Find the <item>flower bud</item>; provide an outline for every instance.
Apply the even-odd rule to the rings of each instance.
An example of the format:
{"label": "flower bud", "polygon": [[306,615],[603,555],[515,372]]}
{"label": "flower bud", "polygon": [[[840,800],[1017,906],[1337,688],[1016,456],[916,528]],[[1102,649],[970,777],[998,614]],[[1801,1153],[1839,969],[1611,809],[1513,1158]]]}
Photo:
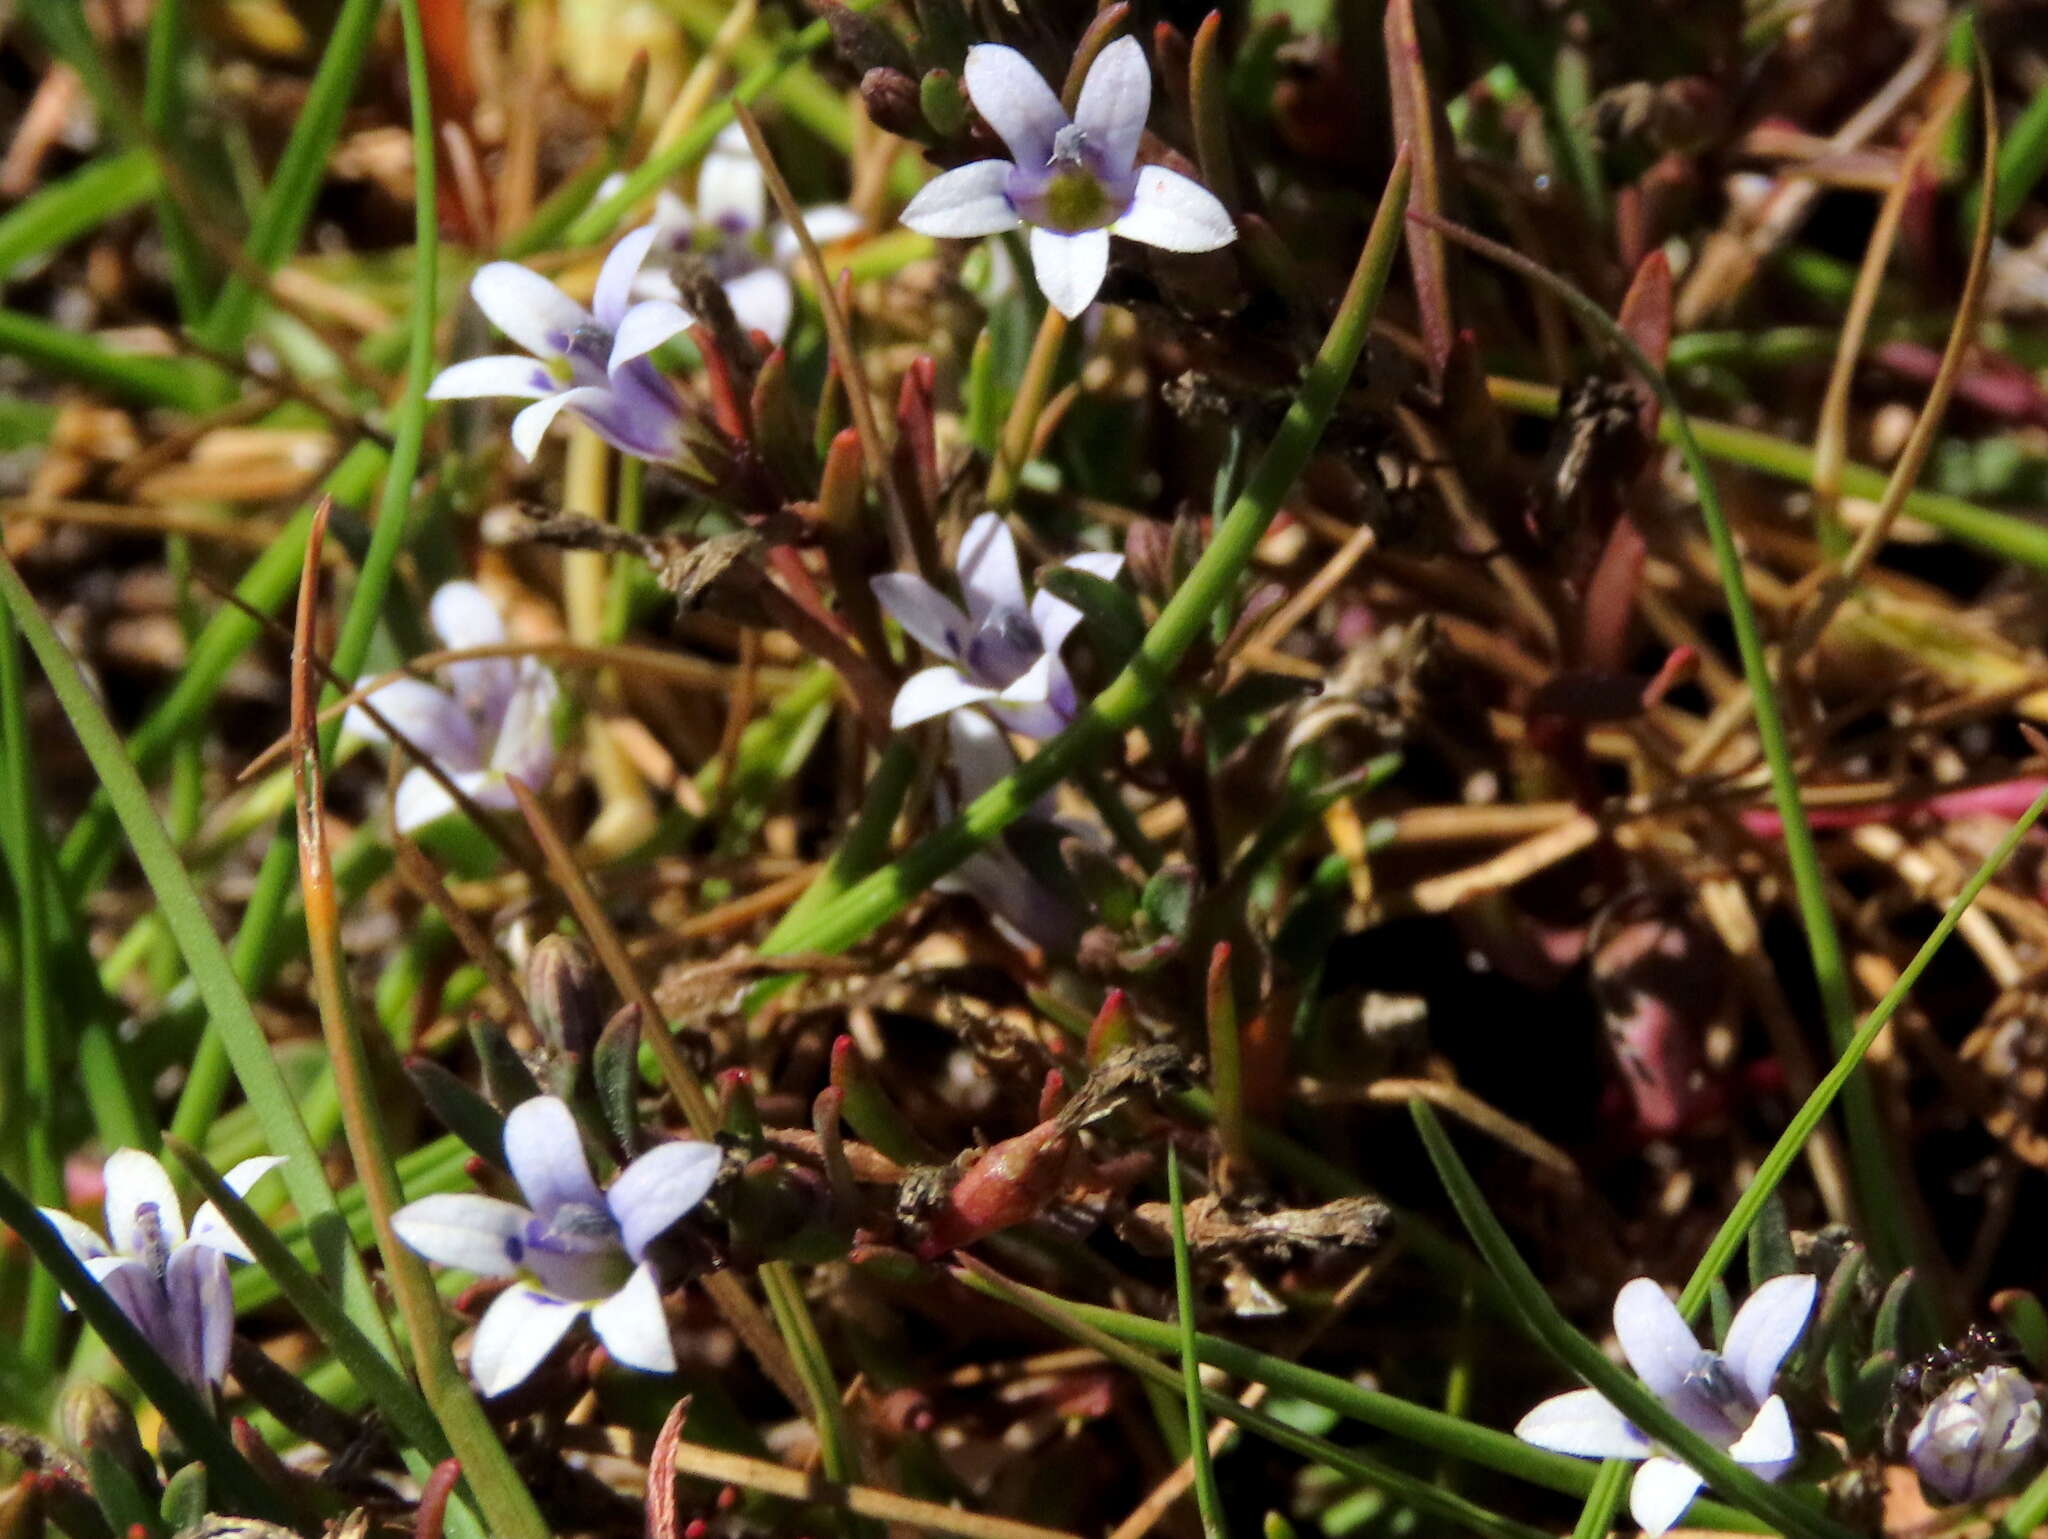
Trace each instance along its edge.
{"label": "flower bud", "polygon": [[1925,1486],[1951,1503],[1977,1502],[1998,1492],[2031,1457],[2040,1427],[2041,1410],[2032,1385],[2018,1370],[2000,1364],[1957,1380],[1931,1403],[1910,1435],[1907,1455]]}
{"label": "flower bud", "polygon": [[155,1466],[143,1443],[132,1408],[97,1383],[78,1383],[65,1391],[59,1403],[59,1422],[66,1442],[89,1462],[95,1455],[104,1456],[127,1472],[141,1490],[154,1491],[157,1478]]}
{"label": "flower bud", "polygon": [[917,139],[928,133],[921,104],[918,84],[912,77],[898,70],[881,67],[867,70],[861,81],[860,95],[871,120],[880,128],[903,137]]}
{"label": "flower bud", "polygon": [[592,1051],[604,1026],[602,975],[584,943],[566,935],[552,934],[541,939],[531,953],[527,970],[528,1004],[538,1028],[552,1051],[584,1058]]}

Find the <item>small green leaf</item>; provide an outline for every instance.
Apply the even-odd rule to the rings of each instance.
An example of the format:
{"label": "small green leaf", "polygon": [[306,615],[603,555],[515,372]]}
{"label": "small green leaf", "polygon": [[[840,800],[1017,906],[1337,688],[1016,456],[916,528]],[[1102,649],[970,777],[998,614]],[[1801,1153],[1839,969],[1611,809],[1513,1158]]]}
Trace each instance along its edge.
{"label": "small green leaf", "polygon": [[1176,862],[1164,866],[1147,882],[1141,897],[1141,908],[1145,917],[1160,935],[1178,940],[1185,937],[1191,924],[1194,908],[1201,894],[1200,875],[1192,866]]}
{"label": "small green leaf", "polygon": [[477,1155],[498,1169],[507,1169],[503,1145],[504,1114],[438,1061],[415,1057],[407,1060],[405,1070],[435,1118]]}

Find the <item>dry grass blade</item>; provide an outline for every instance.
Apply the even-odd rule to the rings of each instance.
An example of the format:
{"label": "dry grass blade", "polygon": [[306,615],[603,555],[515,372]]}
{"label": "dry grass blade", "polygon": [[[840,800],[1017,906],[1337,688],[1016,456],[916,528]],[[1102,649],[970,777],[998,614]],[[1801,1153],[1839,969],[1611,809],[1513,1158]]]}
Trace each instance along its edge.
{"label": "dry grass blade", "polygon": [[[1407,142],[1413,155],[1413,207],[1432,215],[1443,214],[1442,161],[1436,134],[1437,120],[1416,24],[1413,0],[1391,0],[1383,17],[1383,31],[1396,142]],[[1407,228],[1407,246],[1431,379],[1440,384],[1456,334],[1449,289],[1448,250],[1442,235],[1424,225],[1412,223]]]}
{"label": "dry grass blade", "polygon": [[538,1038],[540,1034],[527,1005],[525,994],[500,951],[450,892],[436,867],[413,840],[394,834],[394,848],[399,875],[416,894],[438,912],[471,960],[481,969],[505,1003],[505,1010]]}
{"label": "dry grass blade", "polygon": [[842,1485],[774,1463],[678,1441],[675,1445],[673,1467],[676,1472],[792,1500],[833,1508],[858,1516],[959,1539],[1079,1539],[1068,1532],[998,1517],[985,1516],[860,1485]]}

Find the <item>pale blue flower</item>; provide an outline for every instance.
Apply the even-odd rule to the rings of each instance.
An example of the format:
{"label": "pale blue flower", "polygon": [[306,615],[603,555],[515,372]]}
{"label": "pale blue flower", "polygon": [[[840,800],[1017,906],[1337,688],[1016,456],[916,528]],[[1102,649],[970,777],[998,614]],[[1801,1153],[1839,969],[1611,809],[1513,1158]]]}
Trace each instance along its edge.
{"label": "pale blue flower", "polygon": [[[1704,1347],[1656,1282],[1641,1277],[1625,1285],[1615,1300],[1614,1328],[1624,1354],[1646,1386],[1685,1424],[1766,1482],[1781,1478],[1797,1459],[1796,1439],[1784,1401],[1772,1391],[1778,1368],[1806,1329],[1818,1287],[1811,1275],[1773,1277],[1756,1289],[1734,1318],[1721,1353]],[[1678,1522],[1705,1482],[1690,1466],[1664,1452],[1595,1389],[1581,1389],[1547,1400],[1528,1413],[1514,1430],[1520,1439],[1552,1451],[1586,1458],[1642,1460],[1630,1493],[1631,1513],[1647,1535],[1658,1536]]]}
{"label": "pale blue flower", "polygon": [[486,1276],[518,1279],[491,1303],[476,1330],[471,1351],[471,1373],[486,1395],[499,1395],[524,1381],[584,1315],[614,1360],[641,1371],[671,1373],[676,1364],[656,1271],[646,1255],[649,1244],[696,1207],[715,1183],[723,1157],[714,1145],[694,1142],[664,1143],[637,1158],[604,1190],[594,1181],[574,1114],[558,1097],[538,1097],[519,1104],[505,1119],[504,1157],[527,1206],[477,1194],[435,1194],[410,1203],[393,1216],[393,1227],[403,1243],[432,1262]]}
{"label": "pale blue flower", "polygon": [[972,104],[1009,149],[1012,159],[979,161],[942,173],[919,191],[901,216],[909,228],[934,237],[973,238],[1027,227],[1034,274],[1049,303],[1072,320],[1092,304],[1106,273],[1112,234],[1178,253],[1216,250],[1236,239],[1234,225],[1219,199],[1196,182],[1161,165],[1137,166],[1136,159],[1149,112],[1151,80],[1141,45],[1127,36],[1106,46],[1091,64],[1071,119],[1050,86],[1022,54],[1003,45],[983,44],[968,50],[964,83]]}
{"label": "pale blue flower", "polygon": [[1998,1364],[1956,1380],[1930,1403],[1908,1438],[1908,1457],[1924,1484],[1942,1498],[1953,1503],[1978,1502],[1997,1494],[2032,1457],[2041,1427],[2041,1407],[2030,1382],[2014,1368]]}

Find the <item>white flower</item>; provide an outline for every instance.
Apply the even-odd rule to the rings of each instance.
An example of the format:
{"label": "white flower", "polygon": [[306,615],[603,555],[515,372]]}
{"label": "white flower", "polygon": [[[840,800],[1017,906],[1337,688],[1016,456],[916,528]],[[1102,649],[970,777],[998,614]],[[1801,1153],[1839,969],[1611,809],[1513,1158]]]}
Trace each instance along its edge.
{"label": "white flower", "polygon": [[[188,1233],[175,1191],[161,1163],[144,1151],[124,1148],[111,1153],[103,1166],[105,1238],[69,1214],[47,1208],[38,1210],[152,1347],[189,1384],[203,1395],[223,1382],[234,1329],[234,1309],[226,1260],[254,1261],[212,1201],[201,1206]],[[224,1175],[225,1185],[243,1196],[259,1179],[285,1161],[268,1155],[240,1162]]]}
{"label": "white flower", "polygon": [[673,1372],[676,1364],[655,1267],[644,1258],[648,1245],[700,1203],[715,1182],[723,1156],[707,1143],[673,1142],[651,1149],[625,1168],[606,1191],[595,1185],[573,1113],[556,1097],[537,1097],[518,1105],[503,1127],[505,1160],[529,1207],[476,1194],[439,1194],[411,1202],[392,1217],[400,1240],[430,1261],[485,1276],[521,1278],[494,1300],[475,1330],[470,1370],[486,1396],[500,1394],[524,1381],[584,1314],[615,1360],[646,1372]]}
{"label": "white flower", "polygon": [[1027,226],[1036,281],[1050,303],[1071,320],[1093,302],[1105,276],[1112,234],[1180,253],[1215,250],[1235,240],[1235,227],[1220,201],[1196,182],[1162,166],[1135,164],[1149,109],[1151,81],[1143,49],[1127,36],[1106,46],[1089,68],[1071,120],[1056,94],[1022,54],[1003,45],[983,44],[968,50],[964,80],[973,105],[1008,147],[1013,159],[978,161],[941,174],[919,191],[901,215],[906,226],[933,237],[972,238]]}
{"label": "white flower", "polygon": [[[480,806],[508,811],[517,805],[507,781],[516,779],[537,792],[544,787],[556,758],[553,716],[560,688],[552,672],[531,657],[476,659],[452,663],[439,670],[439,687],[411,678],[395,679],[367,696],[368,702]],[[430,620],[447,646],[458,649],[502,644],[507,638],[502,618],[488,596],[474,582],[454,581],[439,587],[430,603]],[[424,767],[415,766],[400,780],[395,799],[397,830],[407,834],[449,813],[456,805],[445,789]],[[384,741],[385,733],[359,703],[349,710],[343,730],[371,741]]]}
{"label": "white flower", "polygon": [[471,294],[494,325],[534,356],[490,355],[451,365],[437,376],[426,393],[431,400],[509,396],[533,401],[513,421],[510,438],[521,454],[531,461],[550,423],[566,408],[621,452],[658,463],[676,459],[683,451],[684,404],[672,385],[656,371],[644,356],[694,323],[689,313],[667,299],[631,303],[632,289],[658,232],[650,224],[621,238],[603,263],[589,311],[547,279],[512,261],[488,262],[472,279]]}
{"label": "white flower", "polygon": [[[1676,1308],[1653,1281],[1640,1277],[1623,1286],[1614,1305],[1614,1328],[1626,1357],[1642,1381],[1686,1425],[1765,1481],[1777,1481],[1796,1462],[1796,1442],[1785,1403],[1771,1391],[1777,1370],[1804,1330],[1818,1289],[1813,1276],[1774,1277],[1755,1290],[1732,1322],[1723,1352],[1702,1348]],[[1647,1535],[1658,1536],[1678,1522],[1704,1482],[1700,1474],[1658,1448],[1595,1389],[1581,1389],[1542,1402],[1514,1429],[1520,1439],[1553,1451],[1587,1458],[1644,1460],[1631,1487],[1631,1513]]]}
{"label": "white flower", "polygon": [[[1009,728],[1030,737],[1051,736],[1072,721],[1079,708],[1075,685],[1060,656],[1061,646],[1082,617],[1080,611],[1049,593],[1027,594],[1014,540],[1000,515],[992,512],[976,517],[964,535],[955,566],[967,607],[966,612],[919,576],[892,573],[870,579],[877,600],[918,642],[945,662],[914,675],[902,685],[892,707],[892,725],[900,728],[971,705],[986,704]],[[1123,557],[1112,554],[1082,554],[1064,564],[1112,581],[1122,569]]]}
{"label": "white flower", "polygon": [[1908,1439],[1908,1456],[1923,1483],[1951,1503],[1977,1502],[1996,1494],[2032,1456],[2041,1425],[2041,1408],[2030,1382],[2013,1367],[1998,1364],[1957,1380],[1931,1402]]}
{"label": "white flower", "polygon": [[[734,123],[721,132],[700,169],[695,207],[665,188],[657,196],[654,221],[657,236],[653,252],[695,252],[705,258],[742,328],[765,334],[773,345],[782,344],[794,313],[794,289],[788,272],[802,252],[794,230],[768,218],[765,180],[741,128]],[[806,228],[823,245],[859,232],[860,217],[843,205],[818,205],[802,211]],[[680,303],[681,297],[673,278],[655,266],[640,272],[633,293],[645,299]]]}

